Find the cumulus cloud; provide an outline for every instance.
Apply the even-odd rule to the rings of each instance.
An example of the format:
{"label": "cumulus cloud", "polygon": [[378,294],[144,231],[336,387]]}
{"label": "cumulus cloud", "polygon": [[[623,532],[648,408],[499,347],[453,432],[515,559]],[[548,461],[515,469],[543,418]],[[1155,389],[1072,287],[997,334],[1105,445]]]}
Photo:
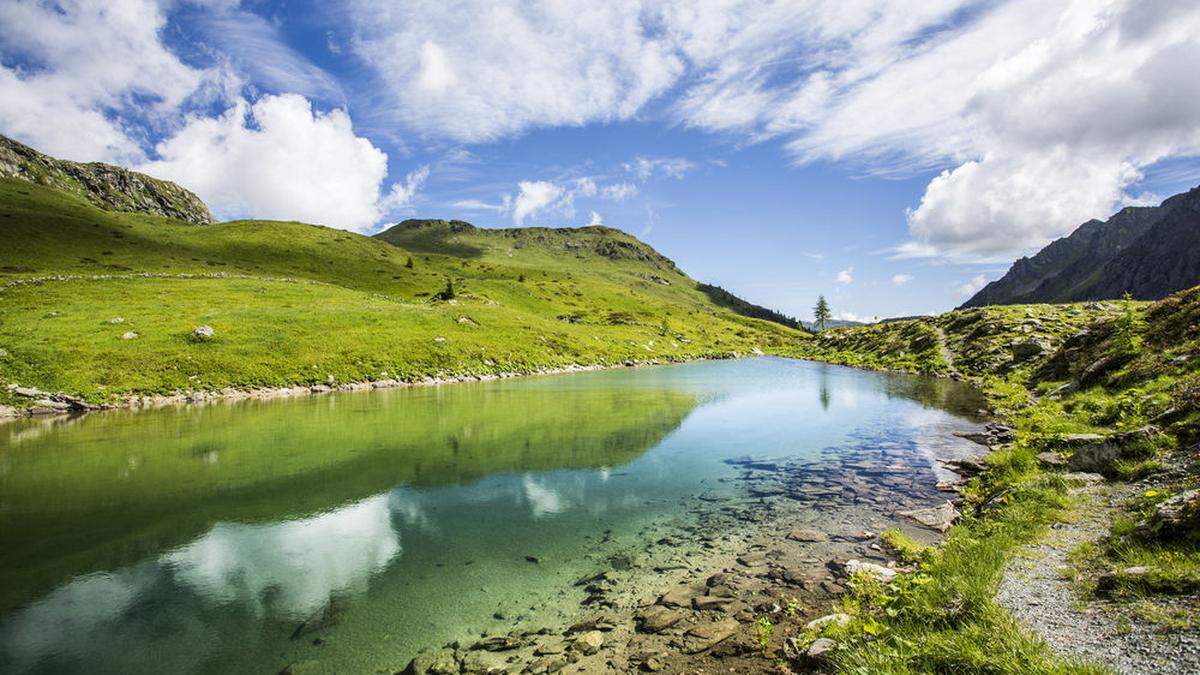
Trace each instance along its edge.
{"label": "cumulus cloud", "polygon": [[914,279],[913,275],[903,273],[899,273],[892,276],[891,283],[896,286],[902,286],[907,284]]}
{"label": "cumulus cloud", "polygon": [[835,278],[836,283],[848,285],[853,283],[853,268],[847,268],[838,272]]}
{"label": "cumulus cloud", "polygon": [[0,130],[49,154],[76,160],[122,162],[137,161],[145,157],[135,132],[128,128],[133,116],[153,128],[217,74],[187,66],[161,44],[159,34],[167,22],[158,4],[152,0],[130,0],[118,3],[75,1],[52,3],[16,0],[0,4],[0,56],[6,64],[23,63],[25,66],[0,65]]}
{"label": "cumulus cloud", "polygon": [[523,225],[526,219],[550,208],[564,209],[571,205],[569,201],[570,196],[566,189],[559,185],[548,181],[520,181],[518,185],[518,192],[513,204],[512,214],[514,222],[519,225]]}
{"label": "cumulus cloud", "polygon": [[470,142],[491,140],[539,126],[578,126],[589,122],[627,119],[674,82],[684,66],[665,41],[651,34],[643,22],[644,9],[638,2],[528,2],[505,0],[459,4],[430,0],[396,3],[350,0],[346,4],[348,18],[355,34],[354,51],[371,67],[383,86],[382,110],[420,133]]}
{"label": "cumulus cloud", "polygon": [[[320,113],[301,95],[265,96],[253,104],[240,100],[218,118],[192,117],[176,134],[156,146],[159,159],[138,166],[139,170],[189,186],[223,217],[248,217],[300,220],[348,229],[363,229],[375,224],[381,217],[380,186],[387,173],[387,156],[366,139],[355,135],[349,116],[341,109]],[[428,175],[420,169],[394,188],[382,206],[397,205],[397,200],[407,201]]]}
{"label": "cumulus cloud", "polygon": [[981,274],[974,277],[960,285],[956,289],[959,294],[963,296],[972,296],[983,288],[988,283],[985,276]]}
{"label": "cumulus cloud", "polygon": [[587,226],[599,226],[603,224],[602,216],[594,210],[590,212],[590,218]]}
{"label": "cumulus cloud", "polygon": [[[1040,245],[1092,217],[1102,217],[1129,200],[1129,187],[1161,160],[1200,153],[1200,80],[1191,71],[1200,59],[1200,5],[1176,0],[1002,0],[931,0],[919,3],[763,0],[742,3],[671,0],[593,4],[507,1],[458,4],[414,2],[395,9],[364,0],[350,0],[350,19],[360,36],[356,48],[387,86],[390,108],[396,118],[426,134],[475,141],[517,134],[534,127],[628,119],[671,91],[663,107],[682,125],[757,140],[779,137],[797,162],[842,161],[884,174],[943,169],[908,214],[910,238],[897,253],[977,260],[1008,256]],[[681,175],[691,167],[639,159],[626,167],[632,176]]]}

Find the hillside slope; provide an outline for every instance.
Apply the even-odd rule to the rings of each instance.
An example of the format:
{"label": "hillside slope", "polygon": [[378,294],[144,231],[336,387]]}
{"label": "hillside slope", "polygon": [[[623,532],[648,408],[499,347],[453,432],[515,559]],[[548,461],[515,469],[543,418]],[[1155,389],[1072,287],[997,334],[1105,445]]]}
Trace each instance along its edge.
{"label": "hillside slope", "polygon": [[1129,293],[1136,299],[1155,300],[1200,283],[1200,187],[1167,199],[1159,207],[1126,207],[1106,221],[1092,220],[1082,225],[1068,236],[1051,243],[1034,256],[1016,261],[1004,277],[989,284],[963,304],[963,308],[991,305],[1114,299]]}
{"label": "hillside slope", "polygon": [[[0,226],[7,244],[0,254],[0,382],[77,395],[93,403],[127,401],[134,396],[171,396],[227,389],[336,386],[374,381],[383,383],[535,372],[575,366],[667,361],[777,350],[805,334],[776,324],[739,315],[715,303],[668,259],[632,237],[613,229],[467,231],[451,237],[438,228],[424,228],[406,238],[387,233],[375,238],[320,226],[289,222],[241,221],[203,225],[152,215],[103,210],[72,193],[21,180],[0,178]],[[22,406],[55,404],[5,391],[0,403]],[[201,324],[214,329],[212,338],[193,334]],[[443,295],[449,281],[455,297]]]}
{"label": "hillside slope", "polygon": [[207,207],[194,193],[173,183],[105,163],[80,163],[52,158],[0,134],[0,178],[16,178],[59,189],[83,198],[101,208],[115,211],[144,213],[169,217],[197,224],[210,224],[213,219]]}

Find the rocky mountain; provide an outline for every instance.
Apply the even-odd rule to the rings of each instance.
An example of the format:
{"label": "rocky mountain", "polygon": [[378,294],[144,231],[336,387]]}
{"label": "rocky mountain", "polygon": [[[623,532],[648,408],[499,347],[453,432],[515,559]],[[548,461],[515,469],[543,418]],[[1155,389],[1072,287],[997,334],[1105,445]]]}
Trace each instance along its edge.
{"label": "rocky mountain", "polygon": [[1200,191],[1200,186],[1188,192],[1173,196],[1156,207],[1126,207],[1105,221],[1093,220],[1086,222],[1068,236],[1052,242],[1036,255],[1017,260],[1003,278],[989,284],[963,304],[964,308],[991,305],[1114,299],[1129,293],[1136,299],[1155,300],[1200,283]]}
{"label": "rocky mountain", "polygon": [[0,136],[0,178],[16,178],[51,187],[74,194],[105,210],[125,212],[145,213],[173,218],[196,224],[211,224],[214,220],[207,206],[192,192],[173,183],[115,166],[98,162],[82,163],[52,158],[7,137]]}

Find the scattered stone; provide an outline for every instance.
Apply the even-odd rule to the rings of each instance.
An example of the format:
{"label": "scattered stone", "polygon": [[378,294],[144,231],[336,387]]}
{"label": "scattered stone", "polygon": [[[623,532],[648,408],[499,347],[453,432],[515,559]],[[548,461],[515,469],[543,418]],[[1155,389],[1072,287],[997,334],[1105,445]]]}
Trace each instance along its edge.
{"label": "scattered stone", "polygon": [[558,672],[567,666],[569,662],[565,656],[559,655],[549,655],[535,659],[529,663],[524,672],[534,675],[540,675]]}
{"label": "scattered stone", "polygon": [[701,611],[708,610],[718,610],[723,608],[735,600],[731,597],[722,597],[710,595],[706,596],[695,596],[692,601],[694,609]]}
{"label": "scattered stone", "polygon": [[753,568],[762,566],[767,564],[766,554],[761,552],[750,552],[737,557],[737,562],[743,566]]}
{"label": "scattered stone", "polygon": [[1190,489],[1175,495],[1158,505],[1153,513],[1134,530],[1137,535],[1144,538],[1169,539],[1194,533],[1200,525],[1200,489]]}
{"label": "scattered stone", "polygon": [[479,650],[467,652],[462,661],[462,673],[470,675],[504,673],[511,672],[506,657],[495,652]]}
{"label": "scattered stone", "polygon": [[540,558],[536,556],[531,555],[527,555],[524,559],[530,563],[536,564],[540,564]]}
{"label": "scattered stone", "polygon": [[1072,434],[1067,434],[1061,437],[1060,443],[1068,447],[1075,447],[1103,441],[1107,438],[1105,435],[1093,433],[1076,433]]}
{"label": "scattered stone", "polygon": [[122,334],[121,337],[122,340],[130,340],[137,339],[140,335],[136,332],[130,331]]}
{"label": "scattered stone", "polygon": [[947,501],[938,506],[929,508],[903,511],[899,511],[898,515],[911,519],[921,525],[940,532],[947,531],[960,514],[953,504]]}
{"label": "scattered stone", "polygon": [[1117,571],[1104,573],[1097,578],[1096,589],[1097,593],[1106,594],[1111,593],[1119,588],[1123,584],[1128,584],[1136,587],[1152,573],[1158,571],[1153,568],[1144,566],[1133,566]]}
{"label": "scattered stone", "polygon": [[526,643],[512,635],[498,635],[496,636],[488,636],[476,642],[470,646],[470,650],[480,650],[497,652],[518,649],[527,645]]}
{"label": "scattered stone", "polygon": [[828,659],[830,655],[838,646],[837,642],[828,638],[819,638],[810,645],[805,654],[809,660],[818,663],[823,662]]}
{"label": "scattered stone", "polygon": [[1125,455],[1127,448],[1133,443],[1151,439],[1158,431],[1150,426],[1137,430],[1109,436],[1102,440],[1088,443],[1075,448],[1066,465],[1073,471],[1090,472],[1105,474],[1112,472],[1114,463]]}
{"label": "scattered stone", "polygon": [[737,631],[740,624],[734,618],[725,618],[717,621],[700,624],[690,629],[686,635],[699,640],[685,647],[685,653],[693,654],[706,651],[731,636]]}
{"label": "scattered stone", "polygon": [[403,672],[407,675],[457,675],[460,671],[460,666],[455,651],[449,648],[420,653],[414,658]]}
{"label": "scattered stone", "polygon": [[110,319],[109,318],[109,323],[112,324],[119,324],[124,322],[126,320],[122,317],[114,317]]}
{"label": "scattered stone", "polygon": [[818,530],[807,528],[794,529],[786,535],[787,539],[799,542],[823,542],[828,541],[828,537],[825,533]]}
{"label": "scattered stone", "polygon": [[833,613],[813,620],[807,623],[805,629],[811,631],[819,631],[828,625],[834,625],[839,627],[843,627],[849,624],[853,619],[851,615],[843,613]]}
{"label": "scattered stone", "polygon": [[659,605],[655,605],[644,610],[638,617],[641,631],[649,633],[658,633],[675,625],[684,617],[684,613]]}
{"label": "scattered stone", "polygon": [[572,644],[572,649],[584,655],[591,655],[597,653],[604,644],[604,637],[602,633],[594,630],[583,633],[578,636]]}
{"label": "scattered stone", "polygon": [[199,325],[193,331],[193,336],[200,339],[209,339],[215,336],[215,332],[211,326],[205,325]]}
{"label": "scattered stone", "polygon": [[899,574],[896,570],[876,564],[853,559],[846,562],[843,567],[844,572],[849,576],[859,574],[869,576],[885,583],[892,581]]}
{"label": "scattered stone", "polygon": [[1057,452],[1047,451],[1038,454],[1037,458],[1042,465],[1051,468],[1065,468],[1069,462]]}
{"label": "scattered stone", "polygon": [[1040,357],[1052,351],[1051,345],[1047,342],[1041,339],[1028,339],[1015,341],[1010,346],[1013,360],[1018,362]]}
{"label": "scattered stone", "polygon": [[692,600],[697,594],[694,590],[687,586],[678,586],[671,589],[662,595],[659,600],[659,604],[671,607],[689,608],[692,604]]}

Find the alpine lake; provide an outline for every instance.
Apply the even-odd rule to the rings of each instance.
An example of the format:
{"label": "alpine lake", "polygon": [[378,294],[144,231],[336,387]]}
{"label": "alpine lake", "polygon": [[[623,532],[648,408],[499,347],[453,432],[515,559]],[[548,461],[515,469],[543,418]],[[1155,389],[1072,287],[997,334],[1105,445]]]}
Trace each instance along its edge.
{"label": "alpine lake", "polygon": [[[915,527],[897,512],[945,504],[946,462],[983,449],[959,435],[979,430],[982,399],[971,386],[946,380],[870,372],[803,361],[764,357],[267,400],[255,400],[16,421],[0,427],[0,673],[398,672],[420,651],[458,642],[463,649],[489,635],[503,649],[561,639],[568,626],[601,615],[618,627],[608,641],[633,639],[632,616],[673,586],[739,564],[755,575],[793,582],[802,601],[818,605],[831,584],[824,567],[829,558],[875,555],[866,538],[891,526]],[[722,610],[753,614],[734,593]],[[785,538],[796,527],[820,535]]]}

